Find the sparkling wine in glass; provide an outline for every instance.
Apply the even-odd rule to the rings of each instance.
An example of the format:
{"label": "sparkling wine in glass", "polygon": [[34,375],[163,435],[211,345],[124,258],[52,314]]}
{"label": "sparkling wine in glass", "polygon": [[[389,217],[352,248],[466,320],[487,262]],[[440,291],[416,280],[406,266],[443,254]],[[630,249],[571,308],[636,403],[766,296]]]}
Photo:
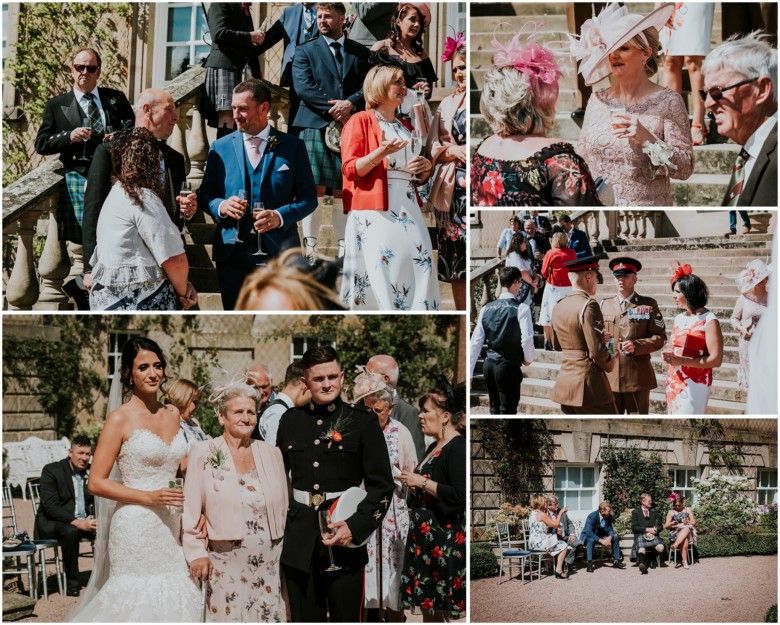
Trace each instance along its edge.
{"label": "sparkling wine in glass", "polygon": [[[192,184],[188,181],[184,181],[181,186],[180,196],[184,198],[194,193],[192,189]],[[183,224],[182,235],[188,236],[191,234],[187,227],[187,222],[191,219],[187,217],[182,210],[181,212],[181,216]]]}
{"label": "sparkling wine in glass", "polygon": [[[410,148],[411,154],[411,160],[418,156],[424,144],[422,136],[419,130],[415,129],[411,132]],[[411,180],[414,182],[419,182],[419,177],[414,173]]]}
{"label": "sparkling wine in glass", "polygon": [[[252,212],[253,220],[256,221],[259,217],[264,210],[265,212],[264,203],[258,201],[253,203]],[[263,256],[268,254],[263,250],[261,240],[261,234],[259,230],[257,232],[257,238],[258,250],[252,255],[256,255]]]}
{"label": "sparkling wine in glass", "polygon": [[[331,518],[330,511],[326,509],[322,510],[318,510],[318,516],[320,532],[323,539],[327,539],[333,537],[336,532],[328,526],[331,524]],[[335,565],[333,558],[331,546],[328,546],[328,549],[331,565],[324,571],[329,572],[341,570],[341,567]]]}
{"label": "sparkling wine in glass", "polygon": [[92,133],[92,129],[88,119],[84,118],[82,121],[84,125],[81,130],[87,130],[89,134],[86,138],[82,139],[82,151],[81,160],[87,160],[86,145],[90,138]]}
{"label": "sparkling wine in glass", "polygon": [[415,85],[415,97],[417,103],[422,103],[425,99],[425,93],[423,85],[427,85],[428,82],[426,78],[417,78]]}
{"label": "sparkling wine in glass", "polygon": [[[237,196],[241,202],[243,202],[245,209],[247,205],[247,195],[245,190],[241,188],[238,192]],[[241,243],[244,242],[240,239],[238,234],[240,222],[236,226],[236,236],[232,243]]]}
{"label": "sparkling wine in glass", "polygon": [[[178,477],[168,481],[168,488],[179,490],[183,490],[183,478]],[[182,511],[181,507],[175,506],[168,506],[168,510],[172,513],[181,513]]]}

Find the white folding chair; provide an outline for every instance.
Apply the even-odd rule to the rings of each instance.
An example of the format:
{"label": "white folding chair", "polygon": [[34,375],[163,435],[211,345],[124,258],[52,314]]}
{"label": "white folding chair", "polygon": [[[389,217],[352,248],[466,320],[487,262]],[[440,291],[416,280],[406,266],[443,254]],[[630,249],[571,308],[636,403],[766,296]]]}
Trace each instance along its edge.
{"label": "white folding chair", "polygon": [[[672,545],[671,541],[668,550],[669,553],[667,561],[673,560],[675,567],[677,566],[677,556],[679,549],[676,548],[672,549]],[[695,561],[694,551],[694,547],[693,542],[689,540],[688,549],[688,564],[693,565]]]}
{"label": "white folding chair", "polygon": [[[60,550],[60,545],[57,539],[36,539],[31,542],[36,546],[38,553],[40,575],[42,579],[44,598],[48,600],[48,591],[46,565],[50,563],[54,564],[56,572],[59,593],[63,596],[66,584],[64,567],[61,563]],[[34,515],[36,517],[40,499],[39,488],[39,483],[28,482],[28,487]],[[46,550],[52,549],[52,556],[48,561],[46,558]]]}

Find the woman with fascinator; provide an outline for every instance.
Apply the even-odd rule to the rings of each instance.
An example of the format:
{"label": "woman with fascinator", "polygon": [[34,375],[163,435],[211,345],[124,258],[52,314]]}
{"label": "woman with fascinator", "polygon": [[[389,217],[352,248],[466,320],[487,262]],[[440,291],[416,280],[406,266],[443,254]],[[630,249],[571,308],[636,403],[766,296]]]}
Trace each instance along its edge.
{"label": "woman with fascinator", "polygon": [[[387,622],[403,622],[403,607],[401,603],[400,583],[406,537],[409,529],[409,517],[406,500],[402,492],[400,477],[402,470],[413,470],[417,463],[417,457],[411,433],[404,425],[391,417],[394,406],[394,396],[392,388],[387,386],[382,374],[369,372],[365,367],[358,367],[359,372],[354,383],[354,404],[362,399],[365,406],[376,414],[386,442],[392,471],[395,483],[391,502],[383,519],[380,532],[373,533],[368,543],[368,562],[365,569],[365,581],[364,592],[365,598],[366,622],[385,622],[385,614],[378,614],[380,594],[382,609],[387,611]],[[377,534],[381,535],[381,576],[379,570],[377,547]]]}
{"label": "woman with fascinator", "polygon": [[438,236],[438,267],[439,281],[451,283],[456,310],[465,310],[466,296],[466,187],[467,119],[466,112],[467,60],[466,41],[463,33],[456,33],[455,38],[447,37],[444,51],[441,56],[442,61],[452,63],[452,73],[455,84],[455,92],[442,100],[431,125],[426,147],[426,154],[437,169],[433,177],[431,190],[428,200],[435,210]]}
{"label": "woman with fascinator", "polygon": [[663,360],[669,365],[666,380],[667,412],[674,415],[702,415],[706,413],[713,379],[713,369],[721,365],[723,357],[723,339],[720,324],[715,314],[706,308],[709,292],[704,280],[693,274],[691,265],[679,263],[670,280],[675,304],[684,311],[675,318],[671,337],[667,348],[662,352]]}
{"label": "woman with fascinator", "polygon": [[435,440],[427,449],[424,458],[414,471],[403,470],[400,477],[402,483],[410,489],[410,528],[406,542],[404,563],[402,571],[402,595],[405,608],[420,607],[425,622],[463,618],[466,614],[466,570],[465,541],[466,491],[466,443],[457,426],[465,419],[465,390],[457,392],[444,376],[439,376],[436,387],[420,398],[422,432]]}
{"label": "woman with fascinator", "polygon": [[[88,485],[99,509],[111,511],[97,513],[98,533],[93,571],[88,588],[68,620],[80,622],[193,622],[200,619],[200,592],[189,575],[181,543],[181,512],[184,496],[181,490],[170,487],[187,452],[187,446],[180,425],[179,411],[173,406],[160,403],[158,396],[166,379],[166,358],[157,343],[144,337],[133,337],[123,346],[118,377],[122,385],[120,405],[108,414],[94,454]],[[115,462],[120,481],[113,479]],[[117,504],[105,508],[105,499]]]}
{"label": "woman with fascinator", "polygon": [[606,204],[618,206],[672,206],[671,179],[687,180],[693,173],[694,159],[689,119],[682,97],[677,93],[654,83],[650,79],[657,73],[660,56],[659,31],[673,15],[675,3],[665,3],[646,16],[630,13],[627,7],[611,2],[597,16],[584,22],[579,39],[571,38],[571,53],[580,61],[579,68],[587,85],[594,85],[610,75],[613,85],[592,95],[585,113],[578,149],[595,175],[606,177],[608,191],[602,194]]}
{"label": "woman with fascinator", "polygon": [[740,272],[736,280],[740,295],[737,300],[730,321],[733,328],[739,332],[739,367],[737,375],[738,388],[743,391],[748,391],[749,366],[749,343],[762,316],[767,312],[768,298],[767,286],[770,273],[770,269],[761,259],[756,259],[749,262],[744,270]]}
{"label": "woman with fascinator", "polygon": [[[559,80],[562,73],[552,51],[537,42],[540,25],[529,22],[504,46],[494,38],[491,43],[498,49],[493,58],[493,67],[485,76],[479,109],[494,133],[480,144],[472,159],[471,174],[471,204],[478,206],[600,206],[596,185],[585,162],[568,142],[546,137],[554,122]],[[520,42],[529,28],[531,32],[525,45]]]}

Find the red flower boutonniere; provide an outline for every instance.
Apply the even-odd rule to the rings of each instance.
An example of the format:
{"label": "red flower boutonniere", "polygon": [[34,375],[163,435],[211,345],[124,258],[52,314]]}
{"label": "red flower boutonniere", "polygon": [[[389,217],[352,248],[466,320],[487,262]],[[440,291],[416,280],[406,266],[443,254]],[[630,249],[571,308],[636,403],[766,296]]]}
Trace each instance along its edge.
{"label": "red flower boutonniere", "polygon": [[328,441],[328,448],[330,448],[333,443],[337,444],[341,442],[346,434],[345,429],[349,424],[350,420],[348,417],[339,416],[333,424],[328,432],[324,433],[320,438]]}

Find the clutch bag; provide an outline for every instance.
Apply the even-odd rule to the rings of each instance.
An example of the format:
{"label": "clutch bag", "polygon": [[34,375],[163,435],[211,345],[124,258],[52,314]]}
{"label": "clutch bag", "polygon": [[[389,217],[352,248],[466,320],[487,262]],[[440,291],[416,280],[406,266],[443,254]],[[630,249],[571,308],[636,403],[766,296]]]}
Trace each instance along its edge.
{"label": "clutch bag", "polygon": [[688,334],[686,337],[684,342],[682,356],[688,358],[694,358],[708,355],[706,343],[706,339],[704,336],[697,334]]}

